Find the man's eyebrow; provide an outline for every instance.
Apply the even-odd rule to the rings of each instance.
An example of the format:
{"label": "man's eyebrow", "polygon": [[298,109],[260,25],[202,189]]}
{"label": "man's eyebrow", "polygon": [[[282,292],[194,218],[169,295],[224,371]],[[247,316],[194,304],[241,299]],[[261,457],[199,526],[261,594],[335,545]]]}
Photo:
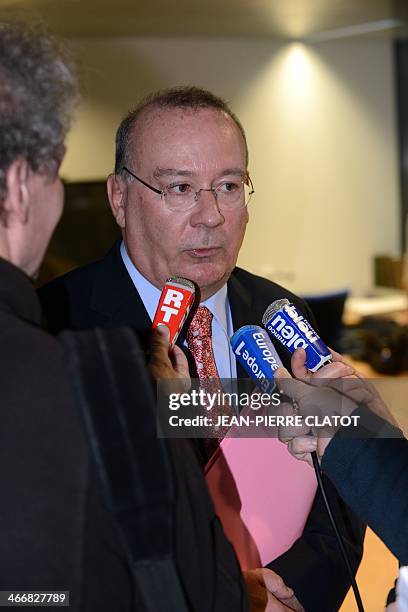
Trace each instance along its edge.
{"label": "man's eyebrow", "polygon": [[171,168],[163,168],[157,167],[153,173],[154,178],[159,178],[165,176],[191,176],[194,174],[192,171],[172,168]]}
{"label": "man's eyebrow", "polygon": [[226,169],[218,176],[224,176],[235,175],[239,176],[243,178],[247,176],[247,171],[242,169],[243,168],[228,168],[230,169]]}
{"label": "man's eyebrow", "polygon": [[[157,167],[153,173],[153,176],[156,178],[167,176],[185,176],[189,177],[194,176],[195,173],[193,171],[180,169],[170,168],[163,168]],[[240,168],[227,168],[218,174],[217,178],[234,175],[243,178],[247,176],[247,171]]]}

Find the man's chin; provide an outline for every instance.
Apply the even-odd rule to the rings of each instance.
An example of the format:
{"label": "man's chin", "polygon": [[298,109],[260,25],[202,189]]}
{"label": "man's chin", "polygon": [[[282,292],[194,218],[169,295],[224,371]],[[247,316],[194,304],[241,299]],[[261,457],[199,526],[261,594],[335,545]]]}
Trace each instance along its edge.
{"label": "man's chin", "polygon": [[201,300],[211,296],[223,286],[228,279],[230,274],[225,268],[221,268],[212,264],[206,264],[202,263],[198,265],[190,266],[178,271],[177,274],[186,278],[194,282],[200,288],[201,294]]}

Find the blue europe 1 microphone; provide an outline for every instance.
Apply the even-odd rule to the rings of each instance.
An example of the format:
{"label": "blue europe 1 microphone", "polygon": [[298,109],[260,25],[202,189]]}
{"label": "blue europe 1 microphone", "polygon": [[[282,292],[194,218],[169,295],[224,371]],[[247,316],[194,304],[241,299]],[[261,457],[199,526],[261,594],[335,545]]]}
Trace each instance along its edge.
{"label": "blue europe 1 microphone", "polygon": [[306,366],[310,371],[315,372],[333,359],[330,350],[295,306],[286,299],[276,300],[267,307],[262,319],[263,326],[267,329],[271,336],[275,337],[291,354],[298,348],[303,348],[306,352]]}
{"label": "blue europe 1 microphone", "polygon": [[249,375],[256,383],[259,389],[265,393],[272,394],[275,389],[274,377],[274,373],[282,364],[274,346],[266,331],[259,326],[253,325],[246,325],[237,330],[231,338],[230,341],[234,354]]}

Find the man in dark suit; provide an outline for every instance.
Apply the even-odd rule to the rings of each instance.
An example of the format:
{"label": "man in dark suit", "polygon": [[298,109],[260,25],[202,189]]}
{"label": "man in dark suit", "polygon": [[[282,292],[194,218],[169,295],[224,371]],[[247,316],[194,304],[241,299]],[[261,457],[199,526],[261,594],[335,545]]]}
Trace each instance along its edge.
{"label": "man in dark suit", "polygon": [[[117,132],[115,173],[108,178],[108,194],[113,214],[121,230],[123,241],[114,246],[103,260],[72,272],[42,289],[40,295],[49,327],[55,332],[65,328],[84,329],[98,326],[107,328],[125,324],[134,326],[141,338],[146,338],[162,287],[169,276],[183,276],[195,282],[200,291],[200,306],[210,318],[213,354],[207,353],[221,378],[245,376],[231,354],[228,337],[241,325],[259,322],[266,306],[275,299],[286,297],[296,304],[305,317],[311,318],[311,313],[301,300],[280,286],[235,267],[248,219],[247,205],[253,192],[252,183],[248,173],[248,154],[244,130],[225,102],[208,92],[191,87],[166,91],[150,97],[124,119]],[[350,585],[320,495],[317,494],[303,534],[288,551],[269,565],[294,589],[300,602],[307,611],[326,612],[337,610]],[[331,501],[355,572],[361,559],[364,528],[327,483]],[[340,361],[329,366],[334,377],[349,374],[347,366]],[[284,364],[289,366],[287,356],[277,347]]]}

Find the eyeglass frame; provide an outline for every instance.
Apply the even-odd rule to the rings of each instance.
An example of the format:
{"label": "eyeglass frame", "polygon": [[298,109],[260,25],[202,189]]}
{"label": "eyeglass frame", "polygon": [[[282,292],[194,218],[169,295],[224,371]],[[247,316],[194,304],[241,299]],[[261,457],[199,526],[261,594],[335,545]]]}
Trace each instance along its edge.
{"label": "eyeglass frame", "polygon": [[[121,172],[125,171],[142,184],[165,199],[166,191],[154,187],[136,175],[130,170],[126,166],[122,166]],[[202,188],[195,193],[194,198],[194,202],[198,202],[199,194],[203,191],[210,191],[213,193],[217,203],[218,201],[216,192],[216,188]],[[248,187],[250,187],[249,197],[251,198],[255,192],[253,184],[249,174],[246,175],[249,182]],[[249,203],[249,200],[248,203],[243,206],[247,207]],[[244,184],[248,184],[243,181],[241,182]]]}

